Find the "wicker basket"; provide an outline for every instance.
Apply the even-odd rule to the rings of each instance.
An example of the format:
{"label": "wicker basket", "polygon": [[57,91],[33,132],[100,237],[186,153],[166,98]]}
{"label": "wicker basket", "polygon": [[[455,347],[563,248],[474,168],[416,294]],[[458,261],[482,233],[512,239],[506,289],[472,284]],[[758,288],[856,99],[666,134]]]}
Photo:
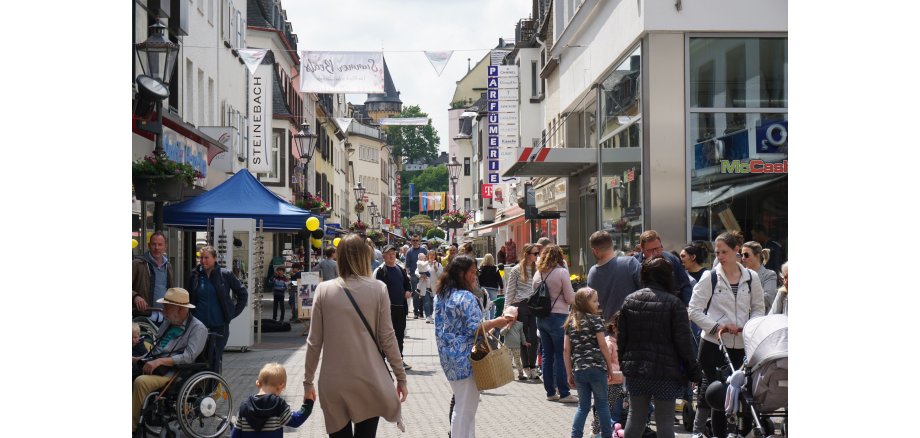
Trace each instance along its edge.
{"label": "wicker basket", "polygon": [[[480,326],[480,332],[484,340],[482,344],[475,345],[473,349],[475,351],[481,348],[487,351],[486,355],[479,360],[474,360],[471,354],[470,360],[473,376],[476,382],[477,389],[481,391],[498,388],[510,382],[514,379],[514,375],[512,365],[511,350],[489,334],[488,336],[482,326]],[[498,348],[492,349],[491,345],[488,339],[492,339],[498,344]]]}

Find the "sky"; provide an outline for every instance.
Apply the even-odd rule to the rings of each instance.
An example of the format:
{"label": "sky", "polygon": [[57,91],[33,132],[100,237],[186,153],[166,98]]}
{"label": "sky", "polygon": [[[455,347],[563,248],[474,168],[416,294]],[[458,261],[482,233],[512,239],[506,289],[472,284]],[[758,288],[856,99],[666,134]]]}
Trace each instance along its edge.
{"label": "sky", "polygon": [[[532,4],[530,0],[340,0],[319,3],[303,0],[285,0],[281,3],[298,38],[298,51],[383,51],[390,72],[404,106],[419,105],[422,111],[428,113],[441,140],[439,150],[448,151],[448,109],[458,80],[466,74],[468,65],[473,66],[497,44],[500,37],[513,40],[515,27],[519,19],[530,17]],[[455,50],[440,78],[424,54],[425,50],[432,51]],[[367,95],[346,95],[350,102],[363,104]]]}

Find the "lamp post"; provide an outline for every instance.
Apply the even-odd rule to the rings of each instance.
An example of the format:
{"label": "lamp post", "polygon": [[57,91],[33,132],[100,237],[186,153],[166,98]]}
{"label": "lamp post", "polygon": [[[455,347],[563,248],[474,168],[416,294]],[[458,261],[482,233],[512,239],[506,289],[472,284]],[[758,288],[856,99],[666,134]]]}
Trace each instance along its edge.
{"label": "lamp post", "polygon": [[[169,96],[169,84],[173,74],[179,49],[179,45],[169,40],[165,33],[166,27],[157,18],[154,23],[148,27],[148,38],[144,41],[135,45],[135,51],[143,73],[135,79],[138,91],[137,106],[134,111],[148,116],[150,110],[156,111],[156,123],[147,123],[143,129],[154,134],[155,138],[154,156],[163,155],[162,106],[162,101]],[[163,231],[163,201],[155,201],[154,211],[155,231]]]}
{"label": "lamp post", "polygon": [[[457,196],[456,187],[459,177],[461,164],[456,160],[456,156],[452,156],[451,163],[447,165],[450,179],[452,186],[453,202],[454,210],[459,212],[459,208],[457,206]],[[453,235],[453,241],[456,242],[456,232],[454,228]]]}
{"label": "lamp post", "polygon": [[355,212],[356,212],[358,222],[361,221],[360,217],[360,213],[363,208],[362,200],[365,193],[365,189],[360,181],[359,181],[355,187],[353,188],[356,198]]}
{"label": "lamp post", "polygon": [[302,198],[305,199],[308,192],[308,167],[315,150],[317,135],[311,132],[310,125],[302,122],[300,131],[294,135],[294,141],[300,153],[300,158],[304,160],[303,169],[303,175]]}
{"label": "lamp post", "polygon": [[369,212],[372,218],[378,216],[378,206],[374,203],[376,202],[371,201],[369,207]]}

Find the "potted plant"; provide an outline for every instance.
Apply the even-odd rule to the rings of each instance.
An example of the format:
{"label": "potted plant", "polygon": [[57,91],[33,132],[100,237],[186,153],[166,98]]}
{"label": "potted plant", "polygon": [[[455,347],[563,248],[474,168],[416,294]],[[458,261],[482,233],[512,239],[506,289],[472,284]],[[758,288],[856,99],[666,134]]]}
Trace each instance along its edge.
{"label": "potted plant", "polygon": [[189,163],[179,163],[168,158],[165,153],[161,152],[157,154],[152,153],[132,163],[132,180],[134,187],[135,197],[142,201],[176,201],[182,199],[183,190],[187,187],[192,185],[196,179],[203,176]]}
{"label": "potted plant", "polygon": [[368,229],[368,224],[362,221],[359,220],[349,225],[349,230],[354,231],[352,232],[364,233],[364,231]]}
{"label": "potted plant", "polygon": [[366,232],[366,237],[371,239],[375,245],[380,246],[387,244],[386,237],[382,232],[375,230],[370,230]]}
{"label": "potted plant", "polygon": [[444,228],[461,228],[470,218],[470,213],[456,210],[451,210],[446,213],[441,217],[441,221],[440,225]]}
{"label": "potted plant", "polygon": [[315,214],[322,215],[327,213],[331,210],[326,202],[323,201],[319,195],[314,195],[308,192],[302,200],[296,202],[296,206],[309,211]]}

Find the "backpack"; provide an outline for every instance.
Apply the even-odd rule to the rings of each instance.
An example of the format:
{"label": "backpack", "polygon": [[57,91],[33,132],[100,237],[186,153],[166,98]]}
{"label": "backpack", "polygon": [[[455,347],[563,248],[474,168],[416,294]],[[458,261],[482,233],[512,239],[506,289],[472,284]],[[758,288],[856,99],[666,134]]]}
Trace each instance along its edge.
{"label": "backpack", "polygon": [[[554,305],[555,301],[550,301],[550,293],[544,277],[541,274],[541,282],[535,290],[533,295],[527,300],[527,305],[533,315],[541,318],[549,316]],[[561,291],[559,296],[557,296],[556,300],[562,295]]]}
{"label": "backpack", "polygon": [[[711,288],[711,295],[709,300],[704,311],[707,315],[710,307],[718,281],[715,268],[710,270]],[[745,270],[749,271],[749,278],[746,282],[750,292],[751,290],[751,284],[753,277],[750,273],[750,269],[744,268]]]}

